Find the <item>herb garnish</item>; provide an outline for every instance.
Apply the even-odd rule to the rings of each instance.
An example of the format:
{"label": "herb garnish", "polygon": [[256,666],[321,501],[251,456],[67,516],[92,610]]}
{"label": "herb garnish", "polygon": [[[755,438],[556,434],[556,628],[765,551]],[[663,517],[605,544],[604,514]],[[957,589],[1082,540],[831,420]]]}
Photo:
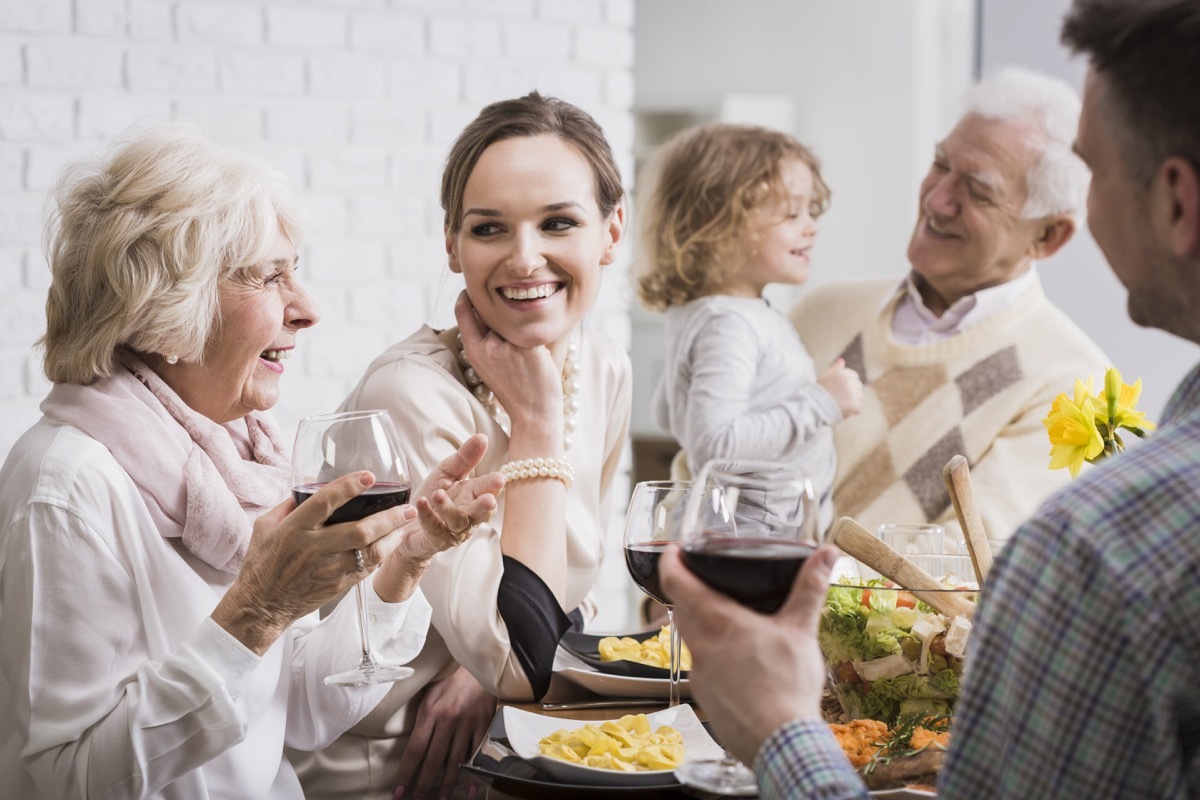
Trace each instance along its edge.
{"label": "herb garnish", "polygon": [[919,751],[912,749],[911,740],[917,729],[922,727],[930,731],[941,732],[949,729],[952,714],[943,713],[926,717],[916,715],[905,718],[893,728],[888,738],[883,741],[871,743],[880,748],[862,770],[864,775],[870,775],[878,765],[889,763],[894,759],[912,755]]}

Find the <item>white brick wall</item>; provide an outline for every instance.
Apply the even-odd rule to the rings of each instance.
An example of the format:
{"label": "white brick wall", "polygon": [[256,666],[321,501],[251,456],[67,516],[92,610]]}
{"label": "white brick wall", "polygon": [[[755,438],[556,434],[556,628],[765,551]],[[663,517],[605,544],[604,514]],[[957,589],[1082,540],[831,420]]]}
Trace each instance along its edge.
{"label": "white brick wall", "polygon": [[[314,218],[310,241],[302,252],[303,276],[323,309],[320,326],[302,337],[299,357],[291,361],[277,415],[288,430],[300,416],[334,408],[376,352],[422,323],[452,324],[450,308],[461,282],[446,271],[437,194],[442,159],[454,135],[487,102],[538,88],[582,105],[604,124],[628,177],[632,148],[632,0],[0,0],[0,282],[0,458],[38,415],[38,404],[48,387],[32,344],[44,329],[44,300],[48,276],[39,240],[47,191],[66,162],[91,154],[133,123],[178,114],[193,120],[211,136],[278,164],[291,178]],[[611,556],[601,583],[605,608],[600,624],[624,627],[628,592],[619,539],[625,487],[614,509]],[[608,270],[600,305],[587,322],[630,345],[626,268],[621,265]]]}

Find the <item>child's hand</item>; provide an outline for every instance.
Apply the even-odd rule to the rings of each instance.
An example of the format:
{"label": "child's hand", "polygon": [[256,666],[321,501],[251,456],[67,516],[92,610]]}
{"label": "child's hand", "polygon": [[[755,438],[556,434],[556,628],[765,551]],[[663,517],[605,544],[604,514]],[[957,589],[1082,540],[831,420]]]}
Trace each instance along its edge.
{"label": "child's hand", "polygon": [[842,412],[844,419],[861,412],[863,404],[863,385],[858,373],[846,367],[843,359],[839,358],[822,373],[818,379],[818,383],[826,389],[834,398]]}

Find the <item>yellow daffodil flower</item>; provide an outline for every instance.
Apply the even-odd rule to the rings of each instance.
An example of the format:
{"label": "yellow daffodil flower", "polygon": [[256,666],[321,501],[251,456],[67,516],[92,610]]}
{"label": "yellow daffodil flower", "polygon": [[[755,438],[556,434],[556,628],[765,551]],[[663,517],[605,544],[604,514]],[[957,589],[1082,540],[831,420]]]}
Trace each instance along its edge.
{"label": "yellow daffodil flower", "polygon": [[1123,428],[1132,431],[1140,430],[1144,432],[1154,430],[1157,426],[1146,418],[1144,413],[1135,409],[1142,390],[1142,382],[1140,378],[1132,385],[1124,383],[1119,372],[1114,368],[1110,368],[1106,374],[1105,395],[1110,409],[1108,419],[1111,429]]}
{"label": "yellow daffodil flower", "polygon": [[1136,406],[1141,394],[1142,384],[1140,378],[1132,385],[1126,384],[1115,367],[1106,370],[1103,391],[1096,395],[1092,377],[1086,383],[1076,378],[1072,399],[1061,393],[1053,400],[1049,414],[1043,421],[1052,446],[1050,469],[1068,468],[1072,477],[1076,477],[1084,461],[1092,463],[1125,449],[1117,430],[1124,428],[1140,438],[1155,427]]}
{"label": "yellow daffodil flower", "polygon": [[1077,404],[1063,394],[1059,395],[1053,403],[1051,413],[1043,421],[1052,445],[1050,469],[1068,468],[1073,478],[1078,474],[1084,461],[1093,459],[1104,451],[1104,442],[1096,426],[1095,413],[1092,397],[1087,392]]}

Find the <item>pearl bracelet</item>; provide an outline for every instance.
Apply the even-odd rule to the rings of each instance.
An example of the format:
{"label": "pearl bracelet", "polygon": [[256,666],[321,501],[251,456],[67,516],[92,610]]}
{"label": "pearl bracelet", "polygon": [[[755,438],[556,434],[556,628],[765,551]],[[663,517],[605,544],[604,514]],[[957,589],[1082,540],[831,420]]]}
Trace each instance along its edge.
{"label": "pearl bracelet", "polygon": [[501,466],[500,471],[508,482],[527,478],[544,477],[556,479],[562,482],[568,490],[572,487],[575,475],[572,465],[564,459],[546,458],[537,457],[506,462]]}

